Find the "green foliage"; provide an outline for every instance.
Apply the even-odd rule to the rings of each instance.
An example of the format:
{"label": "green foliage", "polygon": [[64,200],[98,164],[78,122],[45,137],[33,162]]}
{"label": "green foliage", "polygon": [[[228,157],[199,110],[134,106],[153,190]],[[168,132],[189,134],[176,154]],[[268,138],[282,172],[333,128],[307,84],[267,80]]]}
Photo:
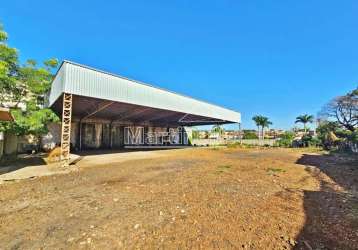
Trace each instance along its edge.
{"label": "green foliage", "polygon": [[0,24],[0,42],[4,42],[6,41],[8,37],[7,33],[3,30],[3,26],[4,25]]}
{"label": "green foliage", "polygon": [[46,133],[47,131],[46,125],[50,122],[55,122],[59,120],[57,116],[50,110],[44,108],[45,97],[49,90],[54,76],[52,72],[58,65],[57,59],[51,59],[44,62],[42,67],[37,65],[36,60],[28,59],[24,65],[20,65],[18,58],[18,51],[14,48],[7,46],[7,34],[0,24],[0,86],[1,90],[0,95],[0,106],[7,106],[11,108],[11,112],[15,119],[15,122],[0,122],[0,131],[8,131],[18,135],[30,134],[39,135]]}
{"label": "green foliage", "polygon": [[57,59],[53,58],[47,60],[45,60],[43,64],[45,65],[48,70],[50,70],[54,68],[58,68],[57,67],[59,63]]}
{"label": "green foliage", "polygon": [[273,124],[271,123],[273,122],[269,121],[269,118],[261,115],[257,115],[252,118],[255,123],[257,127],[263,127],[261,128],[269,127],[269,126]]}
{"label": "green foliage", "polygon": [[243,139],[258,139],[258,137],[256,133],[252,131],[244,131]]}
{"label": "green foliage", "polygon": [[51,122],[58,122],[59,118],[49,109],[45,109],[37,110],[29,112],[29,111],[24,112],[19,109],[11,111],[14,117],[16,122],[11,125],[8,130],[15,134],[20,135],[28,134],[39,135],[37,136],[47,133],[47,124]]}
{"label": "green foliage", "polygon": [[307,129],[306,124],[309,123],[313,123],[314,119],[314,116],[313,115],[303,114],[305,115],[301,115],[297,117],[296,118],[295,124],[296,123],[302,123],[304,126],[304,128],[305,134]]}
{"label": "green foliage", "polygon": [[8,47],[6,43],[7,39],[7,33],[3,29],[2,25],[0,25],[0,90],[1,88],[0,95],[0,102],[8,101],[10,97],[16,101],[20,99],[23,93],[22,86],[18,84],[17,80],[18,62],[18,53],[16,49]]}
{"label": "green foliage", "polygon": [[350,141],[354,143],[358,143],[358,130],[353,131],[355,132],[350,132],[350,133],[347,137],[348,141]]}
{"label": "green foliage", "polygon": [[213,126],[211,131],[214,133],[216,133],[220,135],[220,136],[224,134],[225,130],[224,129],[221,125],[217,124]]}
{"label": "green foliage", "polygon": [[314,137],[310,135],[304,135],[301,140],[302,142],[302,146],[307,147],[315,147],[319,145],[320,143],[319,139],[316,137]]}
{"label": "green foliage", "polygon": [[292,141],[294,139],[295,135],[295,133],[291,131],[287,131],[283,134],[279,136],[281,137],[278,138],[290,140]]}
{"label": "green foliage", "polygon": [[258,128],[259,131],[260,127],[261,127],[262,140],[264,137],[264,129],[269,127],[269,126],[273,124],[271,123],[273,122],[269,121],[269,118],[261,115],[257,115],[252,118],[252,119],[255,123]]}
{"label": "green foliage", "polygon": [[331,131],[336,133],[339,129],[340,127],[338,123],[337,122],[325,121],[326,122],[321,122],[317,128],[316,131],[318,134],[320,136],[328,133],[331,132]]}
{"label": "green foliage", "polygon": [[286,172],[286,170],[278,168],[269,168],[265,171],[267,171],[269,175],[274,175],[276,173],[282,173]]}
{"label": "green foliage", "polygon": [[192,133],[192,139],[199,139],[199,134],[200,134],[198,130],[195,128],[193,128]]}
{"label": "green foliage", "polygon": [[349,130],[337,121],[334,122],[330,121],[325,121],[320,123],[316,130],[319,141],[323,148],[327,150],[333,150],[337,149],[345,151],[351,151],[350,145],[354,144],[358,144],[358,130],[351,131]]}
{"label": "green foliage", "polygon": [[295,123],[312,123],[314,121],[314,117],[313,115],[303,114],[305,115],[298,116],[296,119]]}
{"label": "green foliage", "polygon": [[284,134],[280,135],[279,140],[278,139],[275,143],[275,146],[284,147],[292,147],[293,140],[295,136],[295,134],[294,133],[290,131],[286,131]]}
{"label": "green foliage", "polygon": [[334,122],[327,121],[325,122],[321,122],[317,128],[316,130],[317,136],[318,139],[320,143],[325,149],[329,149],[337,144],[337,143],[339,139],[337,136],[338,132],[339,134],[340,127],[338,123]]}

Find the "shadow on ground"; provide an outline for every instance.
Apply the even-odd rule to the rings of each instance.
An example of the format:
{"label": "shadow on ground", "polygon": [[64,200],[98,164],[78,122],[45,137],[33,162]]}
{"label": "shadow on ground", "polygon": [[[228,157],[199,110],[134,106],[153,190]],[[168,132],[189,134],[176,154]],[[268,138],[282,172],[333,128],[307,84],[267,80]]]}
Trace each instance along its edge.
{"label": "shadow on ground", "polygon": [[22,155],[21,155],[10,157],[3,159],[0,163],[0,175],[7,173],[9,173],[23,168],[31,166],[37,166],[44,165],[48,164],[44,161],[45,154],[24,154]]}
{"label": "shadow on ground", "polygon": [[[39,166],[48,164],[44,159],[47,155],[46,153],[40,153],[38,154],[24,154],[16,156],[9,156],[0,162],[0,175],[12,172],[26,167],[33,166]],[[153,149],[147,148],[149,149],[117,149],[113,150],[107,149],[98,149],[78,151],[74,151],[73,154],[80,156],[71,162],[71,166],[75,164],[82,160],[86,156],[90,156],[110,154],[116,154],[134,152],[157,151],[169,150],[165,148],[161,149],[156,149],[158,148]],[[174,149],[169,149],[172,150]]]}
{"label": "shadow on ground", "polygon": [[[162,149],[158,148],[149,148],[147,149],[99,149],[85,150],[74,152],[76,154],[81,156],[96,155],[112,154],[123,153],[134,152],[151,151],[155,151],[174,150],[165,148]],[[180,150],[180,148],[179,148],[175,150]]]}
{"label": "shadow on ground", "polygon": [[358,166],[358,156],[348,155],[311,155],[305,154],[295,163],[305,165],[305,169],[312,176],[318,180],[320,184],[320,191],[304,191],[304,206],[306,218],[306,223],[296,239],[298,243],[294,249],[358,249]]}

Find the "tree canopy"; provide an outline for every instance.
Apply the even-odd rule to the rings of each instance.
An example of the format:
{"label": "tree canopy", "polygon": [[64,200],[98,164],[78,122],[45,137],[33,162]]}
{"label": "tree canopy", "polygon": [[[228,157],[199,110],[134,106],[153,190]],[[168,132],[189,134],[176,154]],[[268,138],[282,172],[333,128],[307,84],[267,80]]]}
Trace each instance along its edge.
{"label": "tree canopy", "polygon": [[346,129],[353,132],[357,129],[358,125],[358,86],[356,89],[350,92],[343,96],[339,96],[330,101],[327,105],[325,105],[320,113],[320,118],[324,120],[327,119],[332,119],[338,122],[342,126]]}
{"label": "tree canopy", "polygon": [[264,129],[270,127],[268,126],[272,125],[272,122],[268,119],[270,118],[261,115],[257,115],[252,118],[252,119],[255,123],[258,128],[259,131],[261,126],[261,133],[263,139],[264,137]]}
{"label": "tree canopy", "polygon": [[256,126],[265,128],[266,127],[270,127],[268,126],[272,125],[272,122],[268,120],[270,119],[269,118],[261,115],[257,115],[252,118],[256,125]]}
{"label": "tree canopy", "polygon": [[305,115],[301,115],[297,117],[296,118],[295,124],[296,123],[302,123],[304,126],[304,130],[306,133],[307,127],[306,128],[307,124],[308,123],[313,123],[314,119],[314,116],[313,115],[303,114]]}
{"label": "tree canopy", "polygon": [[223,127],[221,125],[217,124],[213,126],[211,131],[214,133],[216,133],[220,136],[223,135],[223,134],[225,131]]}
{"label": "tree canopy", "polygon": [[27,60],[25,63],[21,64],[19,60],[19,54],[17,49],[11,47],[7,44],[8,36],[4,30],[2,25],[0,25],[0,106],[10,108],[11,112],[15,119],[15,122],[0,122],[0,131],[9,131],[18,135],[30,134],[39,135],[46,133],[47,129],[47,123],[60,120],[50,109],[45,108],[45,102],[47,93],[49,92],[54,75],[53,72],[58,66],[58,59],[50,59],[43,62],[42,65],[38,65],[36,61],[32,59]]}
{"label": "tree canopy", "polygon": [[322,144],[326,149],[330,149],[336,147],[346,150],[355,151],[357,149],[353,146],[358,144],[358,87],[345,95],[336,97],[323,107],[319,114],[319,125],[317,129],[318,138],[321,140]]}

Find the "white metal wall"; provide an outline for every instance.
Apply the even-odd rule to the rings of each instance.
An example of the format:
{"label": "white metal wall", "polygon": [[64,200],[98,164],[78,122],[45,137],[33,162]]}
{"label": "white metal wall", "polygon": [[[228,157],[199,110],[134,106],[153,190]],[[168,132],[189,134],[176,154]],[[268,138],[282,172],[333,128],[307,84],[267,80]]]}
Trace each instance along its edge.
{"label": "white metal wall", "polygon": [[197,115],[219,119],[234,122],[241,122],[241,117],[240,113],[188,97],[148,85],[100,71],[95,70],[88,67],[65,61],[62,65],[52,85],[49,103],[50,107],[63,92],[79,95],[133,104],[163,109]]}
{"label": "white metal wall", "polygon": [[65,80],[64,77],[66,65],[66,63],[63,63],[61,67],[58,71],[52,83],[49,98],[49,106],[51,106],[59,97],[63,92],[64,90],[64,84]]}

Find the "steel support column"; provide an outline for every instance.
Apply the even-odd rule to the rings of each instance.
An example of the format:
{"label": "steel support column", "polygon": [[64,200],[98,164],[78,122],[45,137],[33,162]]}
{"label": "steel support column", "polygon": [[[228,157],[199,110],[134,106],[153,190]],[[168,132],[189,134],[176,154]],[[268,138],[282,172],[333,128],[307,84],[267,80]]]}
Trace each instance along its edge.
{"label": "steel support column", "polygon": [[79,124],[79,150],[82,151],[82,119],[80,119]]}
{"label": "steel support column", "polygon": [[109,148],[112,149],[113,145],[113,133],[112,128],[113,130],[113,126],[112,123],[113,125],[113,120],[111,120],[109,125],[110,135],[109,133],[110,138],[108,139],[110,139]]}
{"label": "steel support column", "polygon": [[241,123],[238,123],[239,127],[239,134],[240,144],[242,144],[243,135],[242,132]]}
{"label": "steel support column", "polygon": [[72,94],[63,93],[63,101],[62,120],[61,141],[61,160],[62,166],[67,166],[69,165],[70,155],[70,145],[71,127],[72,107]]}

